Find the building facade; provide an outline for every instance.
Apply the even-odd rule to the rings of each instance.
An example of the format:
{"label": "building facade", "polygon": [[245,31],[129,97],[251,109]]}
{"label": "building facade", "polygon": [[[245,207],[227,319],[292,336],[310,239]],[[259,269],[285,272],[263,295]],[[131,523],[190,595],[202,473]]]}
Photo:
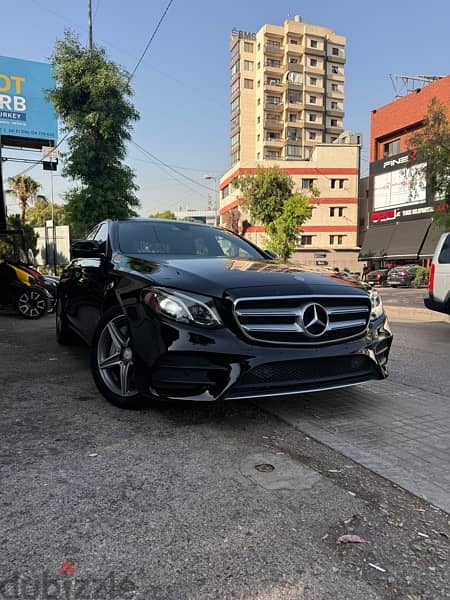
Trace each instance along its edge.
{"label": "building facade", "polygon": [[450,107],[450,75],[427,85],[372,111],[371,117],[369,195],[368,207],[369,221],[360,255],[360,260],[368,261],[375,267],[409,263],[426,263],[431,258],[441,230],[431,225],[434,208],[437,201],[427,187],[424,175],[425,164],[417,161],[414,149],[410,148],[410,138],[422,129],[428,108],[433,98]]}
{"label": "building facade", "polygon": [[309,159],[316,143],[333,143],[344,130],[344,91],[345,37],[336,34],[329,28],[304,23],[298,15],[292,20],[286,20],[282,26],[265,24],[256,34],[233,30],[231,37],[230,49],[231,137],[231,166],[241,161],[284,160]]}
{"label": "building facade", "polygon": [[246,237],[261,247],[267,247],[266,235],[263,226],[251,223],[251,216],[246,208],[240,191],[234,184],[234,180],[241,175],[255,173],[258,168],[277,166],[292,177],[296,192],[302,192],[309,196],[311,186],[319,191],[319,196],[310,199],[314,213],[299,233],[298,246],[291,260],[309,266],[326,266],[330,268],[348,269],[353,272],[359,270],[358,258],[359,248],[357,244],[359,155],[360,146],[353,144],[334,144],[319,144],[314,148],[309,161],[241,161],[224,174],[220,182],[220,219],[224,226],[244,233]]}

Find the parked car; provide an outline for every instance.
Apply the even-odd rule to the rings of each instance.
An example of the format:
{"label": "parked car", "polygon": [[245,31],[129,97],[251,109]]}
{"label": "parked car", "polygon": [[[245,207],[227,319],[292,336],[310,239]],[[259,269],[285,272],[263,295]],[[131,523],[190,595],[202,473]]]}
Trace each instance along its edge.
{"label": "parked car", "polygon": [[436,247],[432,261],[428,287],[429,297],[424,299],[425,306],[432,310],[450,315],[450,233],[444,233],[441,237]]}
{"label": "parked car", "polygon": [[106,221],[98,225],[85,240],[72,243],[72,260],[61,275],[56,310],[56,333],[59,344],[70,343],[75,332],[91,346],[91,369],[98,389],[112,403],[121,407],[138,407],[144,398],[196,400],[242,399],[281,396],[343,387],[369,380],[385,378],[392,337],[378,292],[359,282],[340,278],[328,273],[311,272],[273,261],[264,251],[237,235],[222,229],[196,223],[149,219]]}
{"label": "parked car", "polygon": [[371,271],[367,274],[367,282],[371,285],[375,285],[386,286],[387,277],[390,269],[378,269]]}
{"label": "parked car", "polygon": [[52,297],[43,282],[39,278],[32,275],[28,269],[19,263],[3,260],[0,263],[0,305],[6,306],[9,305],[13,306],[22,317],[29,319],[36,319],[41,317],[51,310],[52,302]]}
{"label": "parked car", "polygon": [[398,266],[393,268],[389,271],[387,276],[386,283],[388,286],[395,287],[403,286],[404,287],[410,287],[415,279],[418,267],[419,266],[412,264],[414,265],[408,265]]}

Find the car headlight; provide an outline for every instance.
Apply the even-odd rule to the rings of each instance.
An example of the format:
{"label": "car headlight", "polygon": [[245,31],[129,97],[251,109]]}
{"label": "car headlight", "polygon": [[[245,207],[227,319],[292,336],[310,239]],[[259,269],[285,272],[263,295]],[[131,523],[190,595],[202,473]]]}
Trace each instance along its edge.
{"label": "car headlight", "polygon": [[187,323],[191,323],[205,327],[215,327],[222,326],[222,322],[215,308],[213,299],[206,296],[195,294],[187,294],[177,291],[158,288],[153,288],[146,291],[144,295],[144,301],[152,310],[161,315],[179,322]]}
{"label": "car headlight", "polygon": [[375,289],[371,289],[369,292],[371,303],[371,317],[370,315],[371,320],[375,320],[383,316],[384,312],[382,301],[380,296]]}

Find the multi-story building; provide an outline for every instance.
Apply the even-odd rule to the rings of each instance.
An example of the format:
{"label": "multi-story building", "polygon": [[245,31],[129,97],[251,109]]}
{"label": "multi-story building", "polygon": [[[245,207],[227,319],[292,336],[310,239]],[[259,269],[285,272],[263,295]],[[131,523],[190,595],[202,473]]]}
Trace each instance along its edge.
{"label": "multi-story building", "polygon": [[243,200],[240,193],[233,185],[234,179],[244,173],[254,173],[258,167],[277,166],[293,177],[296,191],[308,193],[311,185],[319,191],[319,197],[310,199],[314,207],[312,218],[302,227],[294,260],[309,265],[320,265],[355,271],[359,266],[357,260],[358,187],[360,135],[344,131],[344,74],[346,38],[333,32],[330,28],[305,23],[297,16],[292,20],[287,20],[280,26],[266,24],[256,33],[233,31],[231,37],[231,168],[220,180],[221,199],[220,206],[221,222],[226,226],[245,231],[246,236],[261,246],[266,246],[264,228],[256,223],[250,223],[251,217],[242,204]]}
{"label": "multi-story building", "polygon": [[333,143],[343,131],[344,105],[344,74],[346,38],[325,27],[303,23],[298,15],[292,20],[286,20],[282,26],[265,24],[256,34],[233,30],[231,37],[231,165],[239,161],[264,160],[291,160],[308,159],[316,143]]}
{"label": "multi-story building", "polygon": [[450,76],[446,76],[420,88],[416,88],[406,95],[372,111],[371,118],[369,194],[368,202],[369,226],[365,235],[360,255],[360,260],[369,261],[375,266],[413,262],[426,262],[431,258],[440,233],[437,227],[431,226],[434,207],[438,199],[434,198],[426,183],[423,171],[424,164],[416,160],[414,149],[410,147],[411,137],[422,129],[429,105],[434,98],[450,108]]}
{"label": "multi-story building", "polygon": [[240,161],[238,165],[234,165],[221,179],[220,214],[221,222],[227,227],[245,231],[246,237],[261,247],[267,247],[266,237],[263,226],[251,222],[251,217],[245,207],[241,192],[233,183],[236,178],[243,174],[255,173],[258,167],[268,167],[277,166],[292,177],[295,185],[294,191],[304,193],[310,197],[310,187],[317,189],[321,195],[310,199],[313,206],[313,214],[299,233],[298,246],[292,260],[307,265],[319,265],[342,269],[347,268],[352,271],[359,271],[358,258],[359,248],[357,244],[359,158],[360,145],[356,144],[319,144],[314,148],[309,161],[264,161],[264,165],[257,161]]}

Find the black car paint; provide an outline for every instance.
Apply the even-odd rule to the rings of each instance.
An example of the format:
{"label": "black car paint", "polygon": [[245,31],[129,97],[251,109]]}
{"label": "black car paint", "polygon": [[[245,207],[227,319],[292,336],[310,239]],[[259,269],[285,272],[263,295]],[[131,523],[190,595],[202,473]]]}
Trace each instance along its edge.
{"label": "black car paint", "polygon": [[[59,296],[70,326],[90,345],[100,318],[107,308],[119,303],[128,320],[136,364],[136,387],[143,393],[158,395],[153,388],[153,378],[160,362],[166,360],[168,356],[177,357],[188,364],[192,357],[199,361],[206,360],[212,370],[227,366],[228,376],[215,390],[208,389],[205,393],[178,396],[172,392],[169,397],[211,400],[224,396],[247,370],[258,365],[282,361],[340,357],[351,355],[369,356],[374,366],[374,378],[384,378],[387,374],[386,365],[377,363],[375,356],[378,345],[383,343],[389,352],[392,336],[384,316],[370,326],[364,336],[347,342],[312,347],[278,346],[267,343],[253,342],[244,336],[233,317],[232,305],[236,298],[294,294],[312,294],[367,295],[367,290],[363,283],[339,277],[336,273],[314,272],[289,265],[284,265],[268,260],[261,250],[261,261],[253,261],[222,258],[195,258],[158,260],[152,255],[124,255],[117,246],[117,222],[110,223],[110,242],[105,255],[97,258],[75,258],[65,269],[60,279]],[[143,301],[144,293],[153,286],[212,296],[225,327],[208,329],[155,316]]]}

